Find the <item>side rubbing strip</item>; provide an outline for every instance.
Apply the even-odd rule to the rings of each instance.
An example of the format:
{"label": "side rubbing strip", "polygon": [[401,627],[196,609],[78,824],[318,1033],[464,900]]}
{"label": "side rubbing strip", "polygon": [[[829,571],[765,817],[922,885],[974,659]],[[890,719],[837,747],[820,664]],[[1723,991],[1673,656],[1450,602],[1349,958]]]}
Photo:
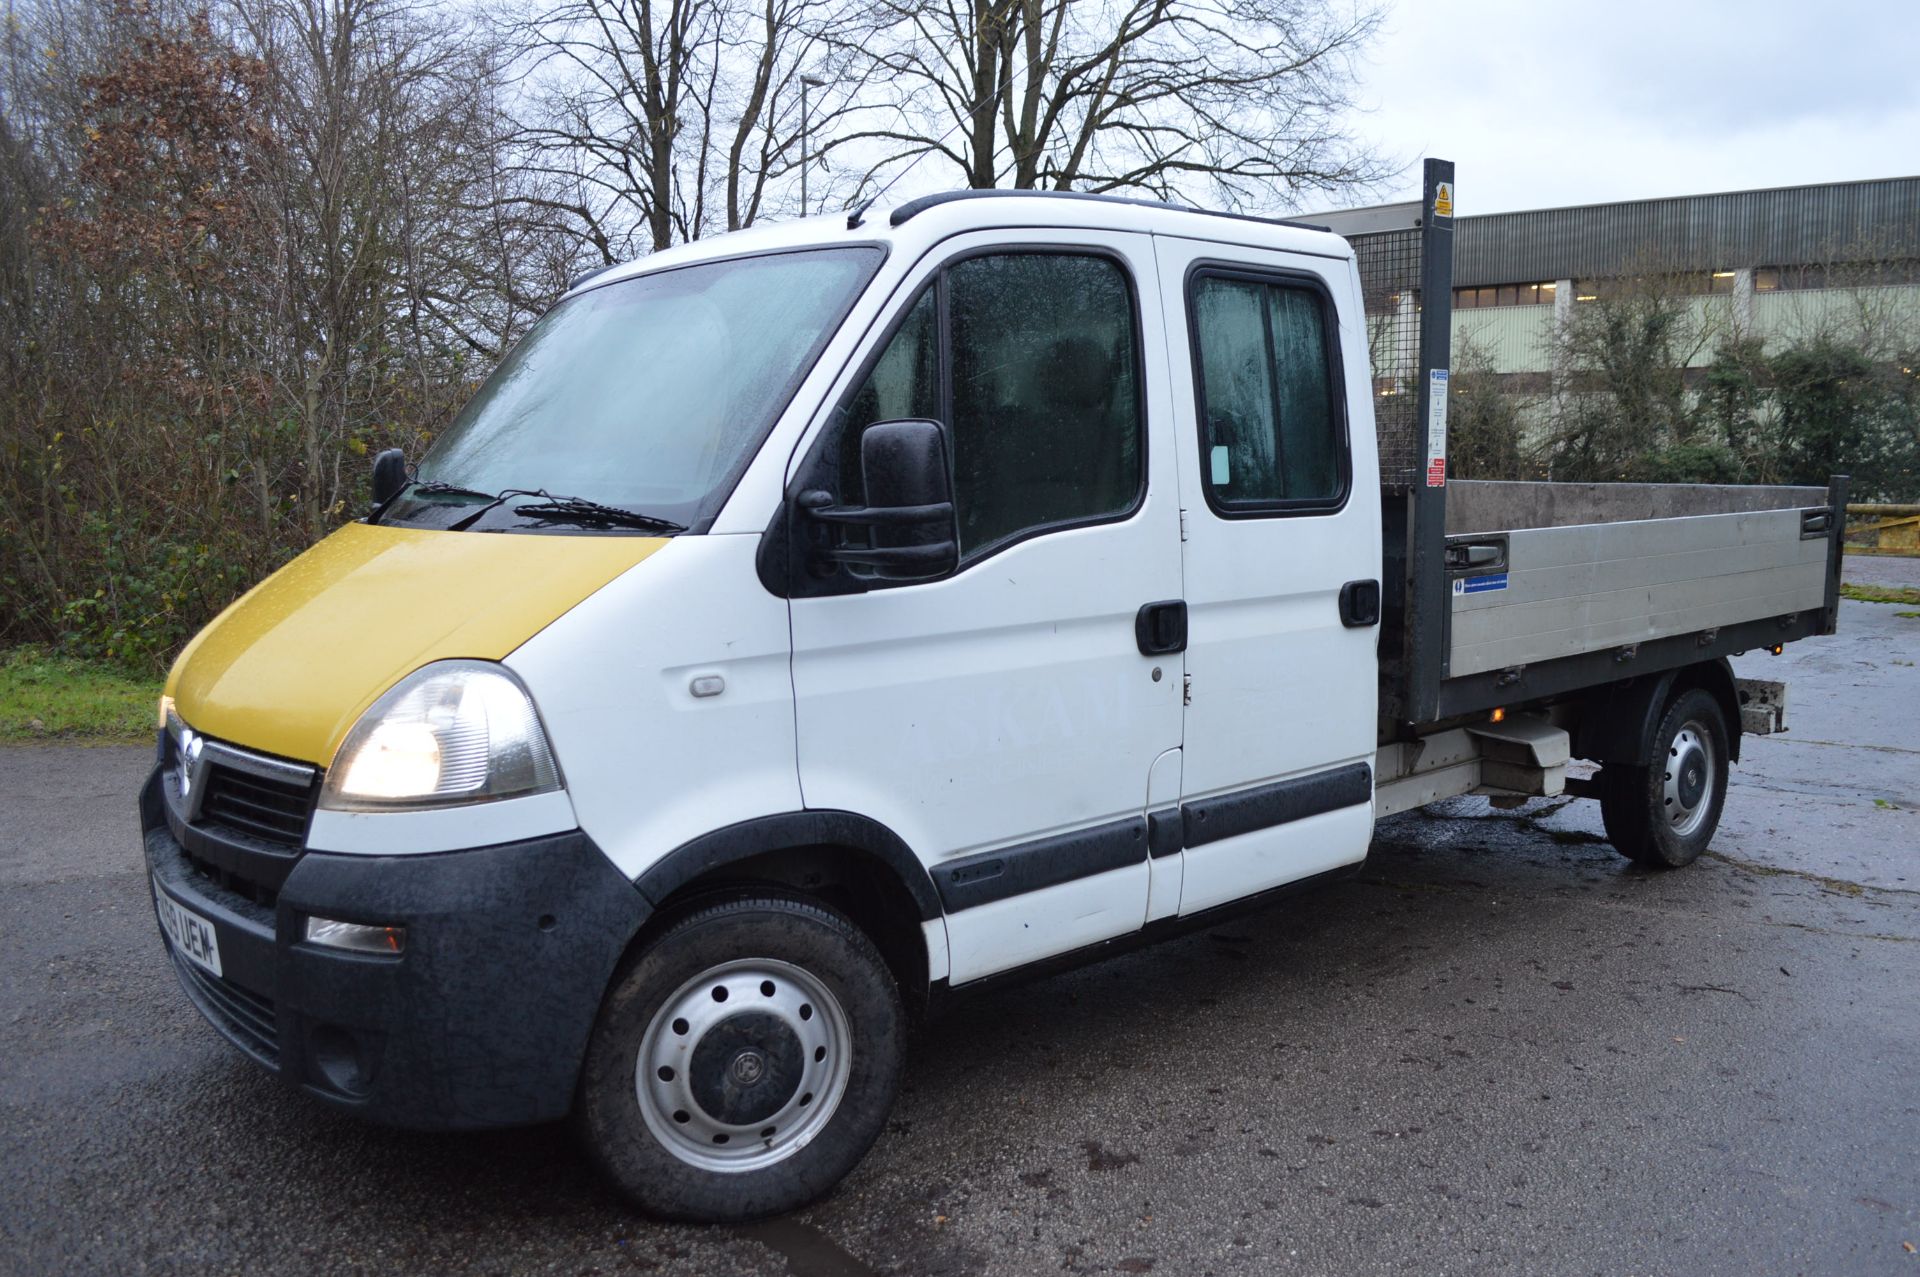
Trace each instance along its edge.
{"label": "side rubbing strip", "polygon": [[1182,805],[1185,847],[1191,848],[1222,839],[1369,802],[1372,796],[1371,771],[1367,763],[1356,764]]}
{"label": "side rubbing strip", "polygon": [[1148,838],[1151,857],[1158,858],[1177,853],[1182,849],[1181,815],[1177,808],[1170,807],[1148,813]]}
{"label": "side rubbing strip", "polygon": [[1148,852],[1146,819],[1136,817],[962,858],[932,868],[932,877],[946,910],[951,913],[1146,861]]}

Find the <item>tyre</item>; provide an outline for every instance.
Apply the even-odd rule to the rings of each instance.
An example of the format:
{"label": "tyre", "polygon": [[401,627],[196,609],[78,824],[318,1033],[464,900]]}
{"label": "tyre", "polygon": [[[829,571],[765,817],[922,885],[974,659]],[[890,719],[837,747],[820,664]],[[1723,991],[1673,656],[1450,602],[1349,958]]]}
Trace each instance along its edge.
{"label": "tyre", "polygon": [[903,1060],[901,1003],[892,975],[873,943],[842,915],[808,901],[766,897],[731,901],[694,911],[621,965],[590,1039],[576,1107],[576,1122],[593,1157],[620,1190],[642,1209],[661,1218],[705,1222],[739,1222],[790,1211],[825,1194],[856,1165],[878,1136],[895,1101]]}
{"label": "tyre", "polygon": [[1601,774],[1601,811],[1608,839],[1621,854],[1649,868],[1677,868],[1693,862],[1710,843],[1724,807],[1730,757],[1728,726],[1717,699],[1704,690],[1692,689],[1673,700],[1654,733],[1648,766],[1607,765]]}
{"label": "tyre", "polygon": [[1648,783],[1647,768],[1609,762],[1600,774],[1600,803],[1603,826],[1608,840],[1619,853],[1637,862],[1644,856],[1648,824],[1645,817],[1646,805],[1641,796]]}

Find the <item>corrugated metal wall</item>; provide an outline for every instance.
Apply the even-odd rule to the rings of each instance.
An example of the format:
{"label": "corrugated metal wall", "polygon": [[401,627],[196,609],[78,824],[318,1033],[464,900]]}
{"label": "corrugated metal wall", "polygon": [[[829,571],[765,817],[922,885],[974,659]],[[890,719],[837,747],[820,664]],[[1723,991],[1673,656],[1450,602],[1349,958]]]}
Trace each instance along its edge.
{"label": "corrugated metal wall", "polygon": [[1453,357],[1457,368],[1462,358],[1463,342],[1468,342],[1491,363],[1491,371],[1499,373],[1519,373],[1549,369],[1552,365],[1551,340],[1555,310],[1552,306],[1535,305],[1457,310],[1452,315]]}
{"label": "corrugated metal wall", "polygon": [[1857,260],[1853,250],[1865,247],[1875,259],[1920,258],[1920,176],[1861,182],[1672,198],[1570,208],[1462,217],[1455,224],[1455,279],[1462,286],[1626,275],[1651,271],[1688,271]]}

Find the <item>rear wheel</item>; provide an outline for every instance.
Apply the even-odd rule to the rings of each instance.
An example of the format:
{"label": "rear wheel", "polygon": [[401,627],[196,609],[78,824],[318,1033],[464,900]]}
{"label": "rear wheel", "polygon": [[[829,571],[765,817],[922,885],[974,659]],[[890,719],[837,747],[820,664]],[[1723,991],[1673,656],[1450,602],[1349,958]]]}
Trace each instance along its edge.
{"label": "rear wheel", "polygon": [[845,917],[813,903],[772,897],[715,904],[682,920],[626,963],[597,1022],[582,1075],[578,1119],[590,1150],[616,1184],[640,1207],[665,1218],[734,1223],[794,1209],[826,1193],[859,1161],[881,1130],[896,1094],[902,1061],[900,1003],[890,972],[870,941]]}
{"label": "rear wheel", "polygon": [[1654,733],[1648,766],[1607,765],[1602,774],[1601,811],[1609,841],[1624,855],[1650,868],[1675,868],[1691,863],[1709,845],[1724,806],[1730,756],[1729,737],[1725,717],[1716,699],[1705,690],[1691,689],[1674,700]]}
{"label": "rear wheel", "polygon": [[1607,839],[1623,856],[1638,862],[1644,853],[1646,836],[1649,827],[1643,815],[1644,804],[1639,796],[1647,784],[1647,768],[1609,762],[1599,777],[1601,815]]}

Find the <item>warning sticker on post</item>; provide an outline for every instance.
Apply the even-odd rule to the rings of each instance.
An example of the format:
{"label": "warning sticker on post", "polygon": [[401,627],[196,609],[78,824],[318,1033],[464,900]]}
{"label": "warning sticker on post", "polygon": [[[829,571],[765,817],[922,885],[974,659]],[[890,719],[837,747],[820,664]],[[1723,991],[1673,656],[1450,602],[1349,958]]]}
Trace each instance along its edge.
{"label": "warning sticker on post", "polygon": [[1448,369],[1434,369],[1429,371],[1426,462],[1426,486],[1431,487],[1443,487],[1446,480]]}

